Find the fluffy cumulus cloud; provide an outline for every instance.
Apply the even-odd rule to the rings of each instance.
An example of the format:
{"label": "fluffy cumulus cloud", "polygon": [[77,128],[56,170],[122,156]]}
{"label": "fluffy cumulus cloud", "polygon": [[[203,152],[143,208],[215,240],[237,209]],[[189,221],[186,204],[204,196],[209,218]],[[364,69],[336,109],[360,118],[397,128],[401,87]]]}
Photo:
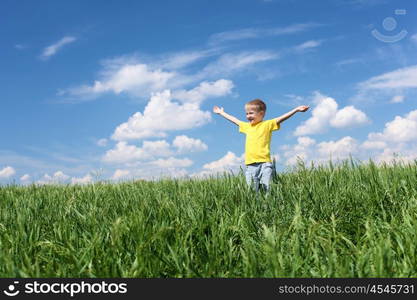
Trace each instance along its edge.
{"label": "fluffy cumulus cloud", "polygon": [[[111,164],[130,164],[138,162],[142,164],[159,158],[173,157],[170,161],[174,161],[173,156],[194,152],[207,150],[207,146],[205,143],[198,139],[191,138],[185,135],[175,137],[170,145],[166,140],[148,141],[144,141],[141,147],[134,145],[129,145],[127,141],[118,142],[113,149],[108,150],[102,158],[102,161]],[[154,165],[163,165],[164,161],[160,160]],[[185,167],[184,163],[180,163],[181,167]],[[191,164],[187,163],[187,167]]]}
{"label": "fluffy cumulus cloud", "polygon": [[339,128],[344,128],[368,123],[369,121],[365,113],[357,109],[353,106],[347,106],[342,109],[338,110],[334,116],[330,119],[330,124],[332,127]]}
{"label": "fluffy cumulus cloud", "polygon": [[221,79],[214,82],[209,82],[205,81],[195,88],[188,91],[186,90],[179,90],[173,92],[173,98],[177,99],[185,103],[200,103],[206,99],[210,97],[218,97],[229,94],[234,86],[232,81],[223,79]]}
{"label": "fluffy cumulus cloud", "polygon": [[26,183],[30,181],[31,177],[29,174],[24,174],[24,175],[20,177],[20,181],[23,183]]}
{"label": "fluffy cumulus cloud", "polygon": [[203,177],[226,172],[238,172],[240,168],[244,162],[244,153],[240,156],[236,156],[236,154],[230,151],[228,151],[225,156],[224,156],[218,160],[208,163],[203,165],[202,171],[198,173],[192,174],[192,176],[197,177]]}
{"label": "fluffy cumulus cloud", "polygon": [[349,136],[347,136],[335,141],[324,141],[319,143],[314,139],[307,137],[298,137],[296,145],[285,145],[281,147],[286,165],[295,165],[299,159],[305,162],[309,162],[313,161],[320,164],[328,162],[330,160],[341,160],[349,158],[350,155],[354,156],[360,152],[360,146],[357,140]]}
{"label": "fluffy cumulus cloud", "polygon": [[222,171],[234,168],[241,165],[243,161],[243,156],[239,157],[234,154],[233,152],[229,151],[228,150],[227,154],[218,160],[207,164],[203,165],[203,169],[210,170],[217,170]]}
{"label": "fluffy cumulus cloud", "polygon": [[201,140],[197,139],[190,138],[184,135],[180,135],[182,136],[177,136],[172,143],[174,147],[176,147],[178,152],[181,153],[187,153],[191,152],[204,151],[208,149],[208,146],[204,143]]}
{"label": "fluffy cumulus cloud", "polygon": [[200,110],[200,103],[208,97],[215,97],[226,95],[230,93],[233,86],[232,82],[225,80],[219,80],[215,82],[204,82],[190,91],[181,91],[175,94],[184,96],[180,102],[173,100],[173,95],[169,89],[153,95],[142,113],[138,112],[129,118],[127,122],[120,124],[113,133],[112,138],[117,141],[122,141],[152,137],[166,137],[168,131],[185,130],[201,126],[207,123],[211,120],[211,112]]}
{"label": "fluffy cumulus cloud", "polygon": [[294,146],[285,145],[281,147],[287,165],[292,165],[296,164],[299,159],[306,161],[310,159],[313,152],[313,146],[315,146],[316,142],[313,138],[302,136],[297,138],[297,142]]}
{"label": "fluffy cumulus cloud", "polygon": [[358,149],[358,143],[353,137],[348,136],[340,139],[336,141],[322,142],[317,145],[318,154],[325,159],[335,158],[340,159],[344,159],[349,157],[349,155],[357,153]]}
{"label": "fluffy cumulus cloud", "polygon": [[335,99],[323,95],[319,93],[315,94],[314,102],[316,105],[312,110],[311,114],[312,116],[302,124],[297,127],[294,134],[297,136],[301,136],[322,133],[326,131],[329,127],[340,128],[352,127],[367,124],[369,120],[365,113],[357,109],[353,106],[347,106],[341,109],[338,109],[338,105]]}
{"label": "fluffy cumulus cloud", "polygon": [[8,166],[4,167],[4,168],[0,170],[0,179],[3,178],[8,178],[14,175],[16,172],[14,168],[10,166]]}
{"label": "fluffy cumulus cloud", "polygon": [[[206,50],[204,51],[182,52],[166,55],[162,57],[144,58],[139,58],[135,56],[124,56],[103,61],[103,67],[99,74],[98,78],[92,83],[59,90],[57,95],[72,101],[81,101],[94,99],[105,93],[110,93],[118,95],[123,93],[138,98],[145,99],[156,93],[162,92],[164,90],[178,90],[187,97],[195,98],[193,92],[184,94],[183,88],[198,82],[220,77],[228,76],[259,63],[279,58],[278,53],[266,50],[258,51],[249,51],[233,53],[220,54],[218,50]],[[213,59],[198,71],[191,71],[185,68],[201,59],[205,57],[215,56],[219,56],[215,59]],[[197,98],[201,96],[198,91],[193,91],[197,93]],[[220,85],[227,82],[224,81],[216,83]],[[200,88],[204,89],[204,85]]]}
{"label": "fluffy cumulus cloud", "polygon": [[368,139],[361,144],[363,148],[373,152],[376,161],[381,162],[390,162],[394,159],[413,160],[417,158],[417,110],[413,110],[403,116],[396,116],[393,120],[386,123],[383,130],[380,132],[372,132],[368,134]]}
{"label": "fluffy cumulus cloud", "polygon": [[165,137],[167,131],[183,130],[201,126],[207,123],[211,120],[210,112],[201,110],[198,104],[192,103],[181,104],[172,100],[171,92],[167,90],[152,96],[143,113],[138,112],[129,118],[127,122],[120,124],[112,135],[112,139],[119,141],[137,139],[141,139],[149,137]]}
{"label": "fluffy cumulus cloud", "polygon": [[163,159],[158,159],[149,163],[151,164],[161,168],[182,168],[191,166],[193,163],[194,162],[187,158],[181,159],[175,158],[173,157],[169,157],[171,158]]}
{"label": "fluffy cumulus cloud", "polygon": [[406,142],[417,141],[417,110],[414,110],[402,117],[397,115],[392,121],[386,123],[383,131],[375,133],[373,132],[368,135],[368,143],[375,143],[375,145],[381,145],[381,143],[385,144],[390,143],[402,143]]}
{"label": "fluffy cumulus cloud", "polygon": [[157,141],[144,141],[142,147],[138,147],[134,145],[130,145],[124,141],[117,143],[114,149],[108,150],[105,154],[102,159],[104,162],[117,164],[130,162],[133,161],[140,161],[152,159],[156,155],[161,157],[168,156],[172,154],[169,143],[164,140]]}
{"label": "fluffy cumulus cloud", "polygon": [[46,174],[39,180],[35,183],[42,184],[61,184],[66,182],[70,177],[62,172],[63,171],[56,171],[52,176],[48,174]]}
{"label": "fluffy cumulus cloud", "polygon": [[81,178],[75,177],[71,178],[71,184],[87,184],[92,182],[93,181],[93,177],[89,174],[87,174],[83,177],[79,177]]}
{"label": "fluffy cumulus cloud", "polygon": [[332,117],[336,115],[337,110],[338,106],[337,102],[333,98],[321,96],[323,95],[317,93],[315,100],[316,105],[313,109],[311,113],[312,116],[301,125],[297,127],[295,131],[295,135],[299,136],[304,135],[314,134],[323,132],[327,128],[329,121]]}
{"label": "fluffy cumulus cloud", "polygon": [[139,168],[135,167],[129,167],[120,169],[116,169],[110,179],[115,181],[138,180],[158,180],[165,177],[170,178],[183,178],[188,177],[188,171],[181,166],[187,167],[192,164],[192,161],[185,159],[167,158],[169,159],[160,159],[143,165]]}
{"label": "fluffy cumulus cloud", "polygon": [[135,64],[131,65],[125,65],[116,70],[105,71],[102,80],[96,80],[93,85],[86,85],[70,89],[63,94],[68,93],[74,96],[85,97],[91,97],[108,92],[112,92],[116,94],[120,94],[124,92],[137,96],[148,96],[150,93],[164,89],[172,86],[169,81],[175,76],[175,72],[164,71],[160,69],[151,69],[145,64]]}
{"label": "fluffy cumulus cloud", "polygon": [[[367,150],[376,149],[383,149],[387,147],[387,145],[386,143],[382,141],[372,140],[372,136],[371,135],[371,140],[367,140],[362,143],[361,146],[362,148]],[[369,138],[369,135],[368,136]]]}
{"label": "fluffy cumulus cloud", "polygon": [[131,176],[131,172],[128,170],[117,169],[113,174],[111,178],[112,180],[116,180],[127,179]]}
{"label": "fluffy cumulus cloud", "polygon": [[410,145],[399,144],[395,144],[383,149],[383,151],[376,154],[373,160],[379,163],[386,163],[390,164],[394,161],[411,162],[415,161],[417,158],[417,153],[416,149],[417,145],[415,142],[410,149]]}
{"label": "fluffy cumulus cloud", "polygon": [[198,76],[188,74],[184,68],[192,64],[205,57],[216,55],[216,50],[206,50],[202,51],[192,51],[167,54],[152,57],[146,56],[140,56],[139,54],[127,55],[101,61],[102,68],[99,72],[97,78],[93,83],[75,86],[71,88],[62,89],[58,91],[58,96],[74,101],[81,101],[94,99],[103,94],[108,93],[119,95],[120,94],[127,94],[136,98],[146,99],[150,97],[152,93],[160,92],[166,89],[178,89],[204,79]]}
{"label": "fluffy cumulus cloud", "polygon": [[296,163],[298,158],[300,158],[307,162],[313,161],[319,163],[325,163],[331,158],[332,160],[347,159],[351,155],[355,158],[366,161],[370,158],[378,163],[384,162],[390,163],[394,160],[411,161],[417,159],[417,110],[414,110],[402,116],[397,116],[392,120],[386,123],[382,131],[369,133],[367,139],[361,142],[349,136],[344,137],[334,141],[325,141],[319,142],[308,137],[298,137],[296,145],[284,145],[280,149],[283,153],[286,165],[292,165]]}

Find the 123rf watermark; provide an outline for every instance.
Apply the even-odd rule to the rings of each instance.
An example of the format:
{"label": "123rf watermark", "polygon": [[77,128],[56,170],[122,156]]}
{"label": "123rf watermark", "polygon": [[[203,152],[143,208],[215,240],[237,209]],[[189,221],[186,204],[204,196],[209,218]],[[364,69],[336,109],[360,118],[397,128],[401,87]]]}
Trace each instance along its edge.
{"label": "123rf watermark", "polygon": [[[408,31],[404,29],[401,30],[396,33],[395,32],[397,28],[397,20],[393,17],[389,16],[391,17],[386,17],[382,22],[382,26],[384,30],[384,34],[377,29],[373,29],[371,32],[374,37],[380,41],[386,43],[394,43],[399,41],[406,37],[408,33]],[[393,12],[397,16],[405,16],[407,13],[406,9],[397,9]]]}
{"label": "123rf watermark", "polygon": [[25,294],[29,295],[38,294],[43,294],[68,295],[74,297],[79,294],[126,294],[128,290],[127,283],[108,283],[104,281],[98,282],[84,282],[86,281],[68,283],[62,282],[40,282],[36,280],[30,282],[21,283],[18,281],[13,281],[13,284],[8,285],[7,289],[3,290],[3,294],[10,297],[14,297],[20,294]]}

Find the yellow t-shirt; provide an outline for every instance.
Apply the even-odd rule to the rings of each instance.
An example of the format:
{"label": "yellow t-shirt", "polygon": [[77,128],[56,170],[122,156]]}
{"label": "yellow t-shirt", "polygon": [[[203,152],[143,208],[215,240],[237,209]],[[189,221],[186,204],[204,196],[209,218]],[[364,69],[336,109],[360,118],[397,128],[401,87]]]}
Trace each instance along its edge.
{"label": "yellow t-shirt", "polygon": [[270,146],[272,131],[278,130],[280,127],[274,119],[272,120],[262,121],[252,126],[249,122],[239,122],[239,131],[246,134],[245,153],[245,163],[246,165],[254,163],[263,162],[271,162],[270,153]]}

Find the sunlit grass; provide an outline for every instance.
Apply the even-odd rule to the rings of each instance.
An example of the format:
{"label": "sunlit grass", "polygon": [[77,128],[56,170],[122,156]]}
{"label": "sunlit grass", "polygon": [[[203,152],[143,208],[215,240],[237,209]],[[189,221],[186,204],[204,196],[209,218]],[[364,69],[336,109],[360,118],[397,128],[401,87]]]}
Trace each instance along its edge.
{"label": "sunlit grass", "polygon": [[377,166],[371,162],[363,164],[346,161],[340,164],[313,167],[300,164],[293,170],[278,174],[274,181],[270,195],[258,195],[247,189],[243,176],[224,176],[208,179],[144,181],[121,183],[96,183],[84,186],[41,185],[0,187],[0,277],[417,277],[417,162]]}

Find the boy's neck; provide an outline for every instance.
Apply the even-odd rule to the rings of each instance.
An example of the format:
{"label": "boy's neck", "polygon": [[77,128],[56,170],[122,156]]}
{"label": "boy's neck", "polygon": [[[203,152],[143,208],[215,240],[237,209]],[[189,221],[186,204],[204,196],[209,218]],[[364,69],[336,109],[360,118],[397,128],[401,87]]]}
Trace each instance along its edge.
{"label": "boy's neck", "polygon": [[256,123],[252,124],[251,122],[251,126],[254,126],[262,122],[264,120],[262,119],[260,120]]}

